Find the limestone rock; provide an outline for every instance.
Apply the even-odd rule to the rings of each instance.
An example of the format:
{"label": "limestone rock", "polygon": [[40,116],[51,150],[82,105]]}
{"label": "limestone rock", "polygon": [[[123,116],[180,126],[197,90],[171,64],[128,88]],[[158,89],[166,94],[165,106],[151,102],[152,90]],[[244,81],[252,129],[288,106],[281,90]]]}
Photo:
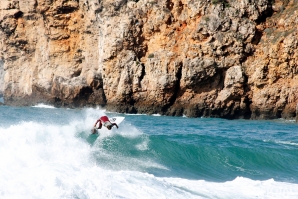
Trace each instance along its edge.
{"label": "limestone rock", "polygon": [[0,80],[6,104],[27,105],[42,102],[50,103],[59,106],[77,107],[101,105],[112,111],[137,113],[157,113],[169,115],[184,115],[195,117],[254,118],[297,118],[296,106],[298,102],[297,82],[298,46],[298,8],[297,0],[284,1],[256,0],[230,1],[214,0],[210,1],[194,0],[142,0],[136,1],[128,0],[105,0],[101,1],[79,0],[66,1],[62,0],[53,1],[43,0],[2,0],[0,7],[0,64]]}
{"label": "limestone rock", "polygon": [[3,97],[4,85],[4,74],[3,63],[0,59],[0,97],[2,98]]}

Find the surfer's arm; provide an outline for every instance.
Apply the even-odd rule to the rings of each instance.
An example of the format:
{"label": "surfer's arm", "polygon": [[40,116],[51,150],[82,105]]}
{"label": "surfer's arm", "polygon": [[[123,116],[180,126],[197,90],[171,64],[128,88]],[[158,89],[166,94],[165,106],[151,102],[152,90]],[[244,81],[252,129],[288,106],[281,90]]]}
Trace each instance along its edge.
{"label": "surfer's arm", "polygon": [[116,126],[118,130],[118,125],[116,123],[112,123],[112,126]]}
{"label": "surfer's arm", "polygon": [[102,125],[102,123],[100,119],[98,119],[95,124],[94,127],[96,128],[97,123],[99,123],[99,125],[98,129],[101,129]]}

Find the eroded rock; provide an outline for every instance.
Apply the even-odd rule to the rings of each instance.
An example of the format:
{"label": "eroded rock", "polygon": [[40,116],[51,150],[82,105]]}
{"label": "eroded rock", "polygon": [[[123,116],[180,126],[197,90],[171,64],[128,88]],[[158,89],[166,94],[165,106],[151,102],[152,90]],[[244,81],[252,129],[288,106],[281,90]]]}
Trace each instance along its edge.
{"label": "eroded rock", "polygon": [[297,32],[297,0],[285,1],[276,0],[273,4],[268,0],[239,1],[163,0],[144,0],[134,1],[118,0],[90,1],[86,0],[62,1],[34,0],[18,1],[3,0],[0,7],[0,58],[3,62],[3,91],[6,103],[27,105],[39,102],[47,102],[59,106],[67,106],[74,107],[102,105],[108,109],[121,112],[158,113],[170,115],[185,115],[193,117],[255,118],[293,118],[297,116],[296,105],[298,101],[297,90],[298,39]]}

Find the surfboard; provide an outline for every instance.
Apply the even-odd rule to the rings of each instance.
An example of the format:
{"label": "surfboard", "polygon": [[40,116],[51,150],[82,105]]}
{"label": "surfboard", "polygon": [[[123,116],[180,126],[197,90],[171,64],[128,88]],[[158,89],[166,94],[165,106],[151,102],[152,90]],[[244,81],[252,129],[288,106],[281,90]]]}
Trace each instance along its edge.
{"label": "surfboard", "polygon": [[[109,119],[111,123],[116,123],[119,127],[119,124],[126,118],[124,117],[111,117],[113,118],[109,118]],[[97,133],[98,129],[94,127],[91,129],[91,133],[93,134]]]}
{"label": "surfboard", "polygon": [[116,123],[118,125],[126,118],[124,117],[111,117],[113,118],[109,118],[112,123]]}

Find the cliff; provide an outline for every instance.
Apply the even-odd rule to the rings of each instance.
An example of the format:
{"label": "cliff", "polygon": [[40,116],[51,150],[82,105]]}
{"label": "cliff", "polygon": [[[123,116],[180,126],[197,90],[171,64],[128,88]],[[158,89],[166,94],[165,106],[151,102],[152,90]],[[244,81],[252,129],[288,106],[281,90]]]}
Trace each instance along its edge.
{"label": "cliff", "polygon": [[4,97],[3,96],[4,84],[3,78],[4,80],[4,74],[3,63],[0,59],[0,98]]}
{"label": "cliff", "polygon": [[9,105],[30,105],[42,102],[62,106],[77,107],[101,105],[112,111],[135,113],[157,113],[169,115],[197,117],[250,118],[256,119],[279,118],[296,118],[296,107],[298,100],[298,0],[169,0],[141,0],[137,1],[119,0],[21,0],[2,0],[0,7],[0,59],[4,64],[3,90],[5,103]]}

